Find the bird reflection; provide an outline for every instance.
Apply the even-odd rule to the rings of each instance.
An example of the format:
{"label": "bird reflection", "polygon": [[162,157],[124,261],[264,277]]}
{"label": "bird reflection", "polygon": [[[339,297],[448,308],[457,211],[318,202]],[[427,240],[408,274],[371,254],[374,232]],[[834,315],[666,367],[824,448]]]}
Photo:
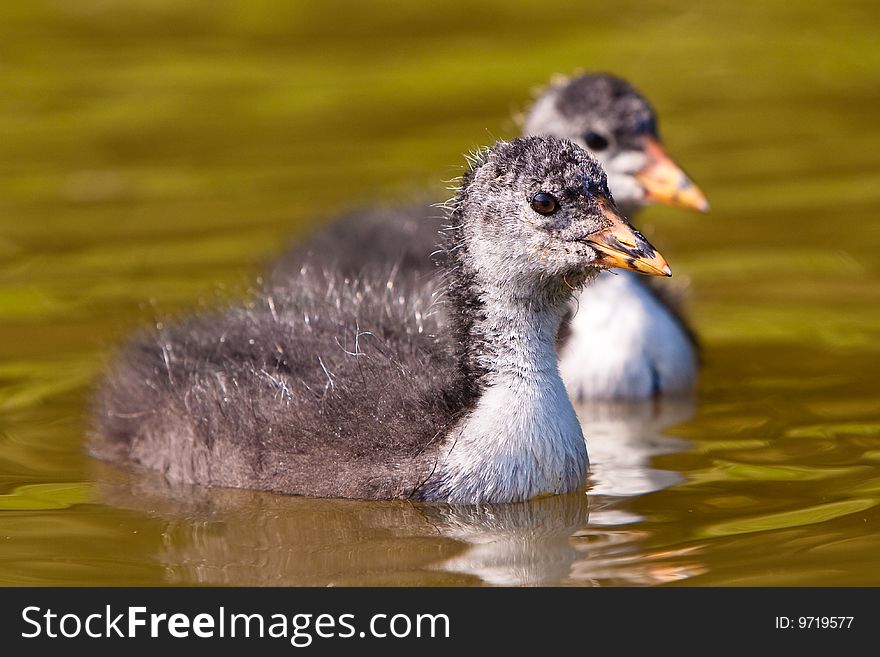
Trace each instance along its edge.
{"label": "bird reflection", "polygon": [[589,430],[588,441],[593,471],[589,490],[512,504],[448,505],[313,499],[256,492],[172,484],[154,473],[126,472],[95,462],[102,502],[158,518],[165,524],[157,554],[170,583],[226,585],[527,585],[648,585],[688,577],[701,568],[667,553],[651,556],[648,532],[636,526],[616,526],[634,517],[627,509],[628,499],[676,483],[679,475],[650,467],[652,456],[681,449],[686,443],[661,435],[662,428],[689,418],[693,404],[657,404],[579,407],[578,414]]}
{"label": "bird reflection", "polygon": [[667,488],[681,482],[684,478],[677,472],[653,468],[653,459],[657,456],[686,450],[689,444],[685,441],[665,435],[664,431],[671,426],[685,422],[693,417],[695,412],[695,399],[691,396],[641,402],[597,403],[581,404],[576,409],[587,440],[590,460],[589,485],[590,494],[595,498],[591,520],[593,524],[618,525],[636,522],[642,518],[626,510],[625,500],[617,499],[635,497]]}
{"label": "bird reflection", "polygon": [[518,504],[451,508],[442,513],[444,534],[463,541],[470,546],[461,554],[446,560],[437,566],[449,571],[474,574],[487,584],[500,585],[603,584],[652,584],[688,577],[691,567],[673,567],[646,562],[642,547],[649,535],[644,530],[624,529],[608,530],[607,526],[637,523],[641,518],[628,510],[627,499],[662,489],[682,481],[680,473],[652,468],[653,457],[686,449],[688,442],[663,435],[663,429],[692,418],[696,408],[692,397],[641,402],[582,404],[576,409],[587,439],[591,463],[588,493],[551,497]]}

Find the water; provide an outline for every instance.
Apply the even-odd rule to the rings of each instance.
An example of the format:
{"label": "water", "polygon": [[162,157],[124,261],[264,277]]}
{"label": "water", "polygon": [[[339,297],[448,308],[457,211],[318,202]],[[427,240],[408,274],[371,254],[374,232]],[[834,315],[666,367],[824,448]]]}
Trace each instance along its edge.
{"label": "water", "polygon": [[[876,121],[880,74],[875,3],[741,2],[698,7],[677,1],[604,3],[572,10],[568,2],[446,2],[437,10],[420,3],[234,2],[70,0],[44,3],[6,2],[0,8],[0,492],[0,584],[254,584],[879,585],[880,545],[880,258],[880,133]],[[512,116],[551,73],[582,67],[614,71],[633,80],[657,105],[667,146],[708,194],[714,210],[706,217],[655,207],[639,219],[691,297],[690,312],[704,343],[704,366],[697,400],[623,408],[580,408],[595,465],[593,492],[513,505],[466,509],[289,498],[267,494],[171,486],[152,475],[130,475],[83,455],[89,391],[117,342],[137,326],[243,295],[269,257],[337,211],[382,199],[409,200],[458,174],[466,149],[517,133]]]}

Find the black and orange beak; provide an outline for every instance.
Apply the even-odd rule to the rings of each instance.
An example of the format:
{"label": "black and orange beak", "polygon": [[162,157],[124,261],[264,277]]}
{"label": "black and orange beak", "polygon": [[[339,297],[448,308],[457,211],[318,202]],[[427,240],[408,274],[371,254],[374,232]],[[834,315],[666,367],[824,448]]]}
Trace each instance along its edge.
{"label": "black and orange beak", "polygon": [[595,263],[602,267],[613,267],[627,269],[650,275],[661,276],[672,276],[671,270],[665,259],[654,248],[619,212],[610,201],[601,200],[600,205],[603,215],[610,224],[607,228],[591,235],[585,240],[600,254]]}
{"label": "black and orange beak", "polygon": [[646,137],[644,143],[644,150],[648,158],[647,164],[634,175],[643,187],[649,200],[656,202],[706,212],[710,209],[707,200],[702,192],[687,175],[669,156],[661,144],[654,137]]}

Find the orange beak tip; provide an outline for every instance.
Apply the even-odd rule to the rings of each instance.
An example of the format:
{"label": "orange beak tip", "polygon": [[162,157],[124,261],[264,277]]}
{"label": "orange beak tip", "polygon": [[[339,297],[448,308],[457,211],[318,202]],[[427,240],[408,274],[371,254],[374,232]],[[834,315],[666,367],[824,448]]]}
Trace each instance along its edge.
{"label": "orange beak tip", "polygon": [[693,209],[701,213],[705,214],[709,212],[711,208],[709,203],[707,199],[701,195],[699,199],[694,201],[693,205]]}
{"label": "orange beak tip", "polygon": [[702,192],[676,163],[672,160],[663,147],[656,139],[646,137],[644,149],[649,159],[647,166],[634,175],[643,187],[648,201],[695,210],[704,213],[709,212],[709,203]]}
{"label": "orange beak tip", "polygon": [[602,209],[610,226],[593,234],[588,240],[597,254],[595,261],[596,266],[609,268],[613,267],[627,269],[653,276],[671,276],[672,272],[665,258],[635,229],[612,207],[603,204]]}

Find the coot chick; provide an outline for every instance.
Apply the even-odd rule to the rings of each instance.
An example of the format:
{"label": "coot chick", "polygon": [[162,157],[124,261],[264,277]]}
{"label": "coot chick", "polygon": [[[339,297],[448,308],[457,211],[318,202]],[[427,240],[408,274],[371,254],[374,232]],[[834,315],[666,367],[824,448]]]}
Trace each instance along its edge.
{"label": "coot chick", "polygon": [[[575,144],[553,138],[533,137],[500,143],[476,156],[462,179],[443,247],[447,272],[442,282],[426,283],[387,269],[365,267],[357,279],[330,271],[300,276],[287,287],[257,297],[252,304],[189,320],[134,340],[118,358],[96,399],[94,453],[103,459],[155,469],[176,481],[314,496],[381,499],[397,498],[467,503],[517,501],[579,488],[588,463],[583,434],[558,372],[555,339],[575,289],[585,284],[598,267],[618,266],[656,275],[670,275],[665,259],[616,211],[600,164]],[[435,292],[442,292],[445,320],[440,326],[430,312]]]}

